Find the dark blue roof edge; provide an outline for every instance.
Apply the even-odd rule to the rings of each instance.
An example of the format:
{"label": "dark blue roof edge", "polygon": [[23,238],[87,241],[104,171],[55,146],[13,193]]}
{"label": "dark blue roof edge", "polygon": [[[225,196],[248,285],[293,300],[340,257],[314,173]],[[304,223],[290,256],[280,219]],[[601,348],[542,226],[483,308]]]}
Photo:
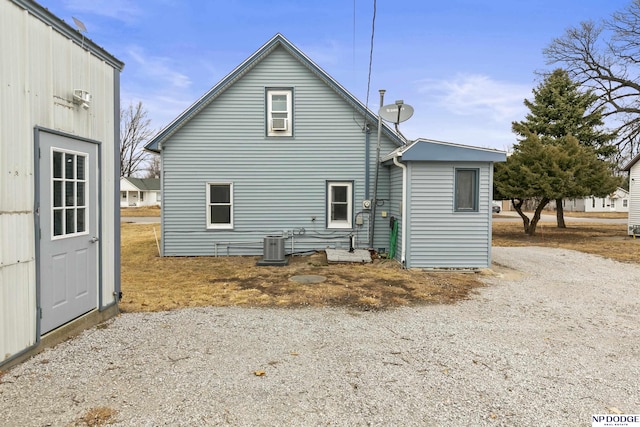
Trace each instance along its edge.
{"label": "dark blue roof edge", "polygon": [[[318,77],[331,87],[354,108],[366,117],[369,122],[377,125],[378,121],[377,116],[305,54],[284,37],[281,33],[277,33],[244,61],[234,69],[157,134],[144,147],[147,151],[160,152],[158,145],[164,142],[168,139],[194,116],[210,103],[227,88],[234,83],[274,49],[280,45],[284,48]],[[401,138],[383,122],[383,132],[398,145],[404,144]]]}
{"label": "dark blue roof edge", "polygon": [[[506,161],[506,152],[500,150],[441,141],[420,138],[412,142],[405,147],[401,147],[382,157],[382,161],[386,164],[394,157],[398,157],[403,161],[427,161],[431,160],[438,161],[480,161],[501,162]],[[425,143],[434,148],[425,152]],[[477,153],[469,156],[460,156],[460,153]],[[424,156],[428,154],[429,158]]]}
{"label": "dark blue roof edge", "polygon": [[80,32],[72,27],[63,20],[52,13],[50,11],[34,1],[30,0],[10,0],[15,4],[27,11],[58,32],[71,40],[77,45],[82,47],[88,50],[96,56],[106,62],[117,70],[122,71],[124,67],[124,63],[88,38],[83,36]]}

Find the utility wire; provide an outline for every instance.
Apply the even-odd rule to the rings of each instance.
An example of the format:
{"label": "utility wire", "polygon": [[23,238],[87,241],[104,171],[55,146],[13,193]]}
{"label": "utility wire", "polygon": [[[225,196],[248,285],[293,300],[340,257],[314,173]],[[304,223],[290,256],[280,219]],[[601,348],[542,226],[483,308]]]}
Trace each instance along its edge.
{"label": "utility wire", "polygon": [[368,110],[368,106],[370,90],[371,77],[372,63],[374,43],[375,26],[376,14],[376,0],[373,0],[373,10],[372,27],[371,34],[370,51],[369,60],[368,77],[367,88],[365,118],[366,123],[366,110]]}
{"label": "utility wire", "polygon": [[356,75],[356,0],[353,0],[353,24],[352,45],[352,58],[353,76],[355,79]]}

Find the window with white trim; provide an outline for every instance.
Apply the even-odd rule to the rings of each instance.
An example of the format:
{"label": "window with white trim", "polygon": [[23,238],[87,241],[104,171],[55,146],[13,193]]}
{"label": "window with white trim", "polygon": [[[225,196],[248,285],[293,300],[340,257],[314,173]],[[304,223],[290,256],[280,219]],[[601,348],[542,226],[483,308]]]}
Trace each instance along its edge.
{"label": "window with white trim", "polygon": [[292,136],[293,122],[292,96],[293,92],[292,89],[273,88],[266,91],[267,115],[266,120],[267,136]]}
{"label": "window with white trim", "polygon": [[623,206],[622,204],[623,208],[629,207],[628,206],[628,199],[623,199]]}
{"label": "window with white trim", "polygon": [[479,210],[478,202],[479,196],[479,169],[455,169],[455,187],[454,210],[457,212],[478,212]]}
{"label": "window with white trim", "polygon": [[229,229],[233,228],[233,183],[207,183],[207,195],[206,199],[207,207],[207,228],[212,229]]}
{"label": "window with white trim", "polygon": [[348,229],[352,228],[353,205],[353,186],[352,182],[327,182],[327,228],[344,229]]}

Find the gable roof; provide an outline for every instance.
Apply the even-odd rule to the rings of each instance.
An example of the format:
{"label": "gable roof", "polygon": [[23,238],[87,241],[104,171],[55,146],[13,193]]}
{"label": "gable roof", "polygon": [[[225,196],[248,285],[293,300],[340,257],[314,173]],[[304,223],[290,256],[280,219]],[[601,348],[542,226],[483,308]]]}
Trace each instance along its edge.
{"label": "gable roof", "polygon": [[629,195],[629,191],[621,187],[618,187],[611,195],[612,197],[616,197],[617,196],[618,198],[622,197],[622,198],[630,196]]}
{"label": "gable roof", "polygon": [[624,166],[622,170],[625,171],[630,171],[633,166],[639,161],[640,161],[640,153],[634,157],[626,166]]}
{"label": "gable roof", "polygon": [[[267,42],[214,86],[199,99],[157,134],[146,144],[145,149],[154,152],[160,152],[162,146],[171,136],[233,84],[242,77],[276,48],[282,47],[290,54],[331,88],[370,122],[377,125],[378,121],[377,115],[368,108],[288,40],[282,34],[278,33]],[[404,143],[396,132],[383,122],[382,131],[393,141],[400,145]]]}
{"label": "gable roof", "polygon": [[126,180],[139,190],[142,191],[160,191],[160,178],[144,178],[124,177],[120,178]]}
{"label": "gable roof", "polygon": [[506,161],[506,152],[488,148],[477,147],[433,140],[425,139],[418,139],[405,146],[400,147],[382,158],[382,161],[387,161],[397,156],[402,158],[403,161],[451,161],[462,162],[467,161],[490,162],[502,162]]}

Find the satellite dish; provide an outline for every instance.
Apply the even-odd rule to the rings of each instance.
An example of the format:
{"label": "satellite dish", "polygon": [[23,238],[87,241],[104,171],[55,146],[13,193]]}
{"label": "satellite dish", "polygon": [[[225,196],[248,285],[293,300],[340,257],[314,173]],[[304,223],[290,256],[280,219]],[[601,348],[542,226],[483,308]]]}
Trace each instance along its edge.
{"label": "satellite dish", "polygon": [[78,19],[74,17],[72,17],[73,20],[77,27],[79,32],[87,32],[87,29],[83,22]]}
{"label": "satellite dish", "polygon": [[397,124],[405,121],[412,117],[414,110],[410,105],[402,103],[403,102],[399,101],[394,104],[385,105],[380,108],[379,113],[380,117],[385,121]]}

